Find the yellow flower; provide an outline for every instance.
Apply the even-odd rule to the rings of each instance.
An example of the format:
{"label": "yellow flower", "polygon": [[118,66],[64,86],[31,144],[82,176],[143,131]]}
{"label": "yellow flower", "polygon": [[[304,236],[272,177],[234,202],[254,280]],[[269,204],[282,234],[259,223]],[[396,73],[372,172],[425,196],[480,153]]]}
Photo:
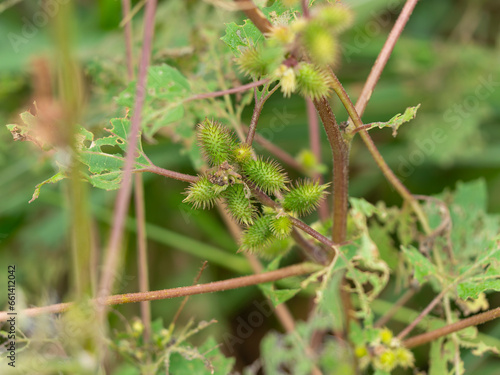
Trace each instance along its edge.
{"label": "yellow flower", "polygon": [[289,97],[296,89],[296,84],[295,73],[293,69],[285,65],[281,65],[275,72],[275,76],[280,79],[281,89],[285,97]]}

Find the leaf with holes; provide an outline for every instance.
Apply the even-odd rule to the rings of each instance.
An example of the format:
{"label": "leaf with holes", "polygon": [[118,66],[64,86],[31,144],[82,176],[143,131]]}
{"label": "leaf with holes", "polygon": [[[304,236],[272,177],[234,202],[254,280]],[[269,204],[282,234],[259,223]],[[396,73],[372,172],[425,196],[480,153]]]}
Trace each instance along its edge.
{"label": "leaf with holes", "polygon": [[[87,166],[90,173],[87,176],[88,180],[96,187],[107,190],[119,189],[122,177],[122,169],[124,165],[125,154],[130,127],[130,123],[129,119],[117,118],[111,120],[112,129],[104,129],[112,135],[95,139],[93,134],[84,128],[79,128],[78,141],[78,146],[80,149],[80,160]],[[136,150],[137,154],[135,161],[134,169],[140,169],[151,166],[143,151],[140,141]]]}

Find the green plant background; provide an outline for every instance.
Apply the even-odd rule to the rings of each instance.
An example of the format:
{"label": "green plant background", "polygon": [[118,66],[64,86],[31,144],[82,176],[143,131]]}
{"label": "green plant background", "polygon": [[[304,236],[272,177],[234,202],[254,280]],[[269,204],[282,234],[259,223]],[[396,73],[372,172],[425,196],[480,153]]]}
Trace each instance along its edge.
{"label": "green plant background", "polygon": [[[395,139],[388,129],[370,131],[380,152],[413,193],[432,195],[455,187],[457,181],[485,180],[488,191],[488,212],[500,214],[500,6],[496,0],[470,1],[443,1],[421,0],[417,6],[376,88],[363,118],[364,122],[385,121],[409,107],[422,103],[416,119],[402,127]],[[28,204],[36,184],[53,175],[55,170],[49,159],[28,143],[14,143],[8,129],[0,127],[0,270],[6,270],[9,263],[18,265],[18,284],[23,287],[19,304],[42,305],[58,301],[67,291],[69,246],[65,183],[45,186],[38,200]],[[203,260],[210,259],[210,265],[201,278],[204,283],[250,272],[249,267],[226,229],[217,211],[192,211],[182,200],[185,183],[145,174],[145,188],[151,289],[161,289],[190,284]],[[114,98],[126,87],[123,40],[118,0],[104,0],[97,2],[76,2],[73,24],[75,36],[73,50],[86,74],[87,101],[82,123],[90,130],[106,127],[110,118],[121,115]],[[30,18],[37,9],[34,2],[23,1],[0,14],[0,124],[18,123],[18,115],[32,104],[31,61],[39,55],[52,57],[51,27],[44,27],[15,53],[9,40],[8,33],[19,33],[25,16]],[[205,38],[216,39],[224,34],[224,22],[243,19],[238,13],[216,10],[203,1],[160,1],[158,12],[153,57],[154,64],[165,62],[178,67],[181,72],[193,63],[187,51]],[[336,70],[352,99],[356,98],[397,14],[387,11],[386,0],[349,1],[356,15],[354,26],[341,36],[345,50]],[[252,310],[252,302],[265,299],[256,286],[243,289],[193,297],[181,317],[181,324],[191,317],[201,320],[217,319],[218,323],[201,332],[194,340],[202,344],[209,335],[219,337],[236,328],[236,317],[246,317]],[[307,147],[307,121],[304,100],[296,94],[289,100],[275,94],[266,105],[259,121],[258,131],[295,156]],[[384,201],[389,205],[399,205],[402,201],[385,180],[358,137],[353,144],[350,162],[351,177],[349,187],[351,196],[364,198],[371,202]],[[160,131],[152,143],[144,142],[145,152],[158,166],[194,175],[193,159],[181,143],[172,142],[171,131]],[[115,193],[91,188],[90,203],[100,242],[108,238]],[[117,292],[137,291],[137,280],[134,225],[132,219],[126,235],[127,251]],[[279,327],[273,316],[234,352],[238,365],[248,365],[258,357],[258,342],[269,329]],[[464,355],[466,370],[495,375],[499,360],[488,356],[480,358]],[[152,302],[153,318],[162,318],[168,324],[181,300]],[[419,311],[433,296],[431,288],[424,288],[408,307]],[[306,318],[305,296],[299,295],[288,303],[295,316]],[[394,299],[392,284],[373,307],[384,312],[384,304]],[[486,79],[497,84],[480,100],[475,91]],[[493,322],[480,327],[481,331],[497,338],[500,334],[500,324]],[[127,317],[139,315],[139,305],[124,305],[116,309]],[[322,133],[323,161],[331,171],[329,144]],[[424,347],[416,351],[418,365],[425,367],[428,350]],[[346,114],[338,100],[331,99],[339,120],[346,120]],[[138,56],[142,22],[136,21],[134,44]],[[469,105],[468,109],[452,120],[444,114],[457,115],[457,105]],[[433,141],[434,129],[442,129],[442,142]],[[499,295],[490,295],[490,306],[500,305]],[[243,113],[244,122],[249,123],[252,111],[250,106]],[[292,170],[287,170],[293,179],[301,176]],[[292,263],[297,256],[290,254],[285,261]],[[112,321],[118,328],[121,322],[116,318]],[[5,305],[1,294],[0,306]],[[404,328],[395,324],[394,330]]]}

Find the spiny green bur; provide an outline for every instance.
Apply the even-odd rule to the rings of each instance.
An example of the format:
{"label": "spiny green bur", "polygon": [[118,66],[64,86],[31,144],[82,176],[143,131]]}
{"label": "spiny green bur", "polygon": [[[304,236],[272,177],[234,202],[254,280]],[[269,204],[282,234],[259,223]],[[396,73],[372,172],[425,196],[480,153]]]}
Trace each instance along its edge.
{"label": "spiny green bur", "polygon": [[240,223],[248,225],[253,224],[253,218],[255,217],[256,209],[251,200],[247,195],[244,186],[241,184],[236,184],[230,186],[224,191],[222,195],[225,199],[226,205],[228,210],[235,219]]}
{"label": "spiny green bur", "polygon": [[256,160],[250,160],[242,166],[243,173],[259,188],[266,193],[275,194],[281,190],[286,188],[285,184],[289,181],[286,175],[282,170],[281,166],[276,161],[264,161],[261,157]]}
{"label": "spiny green bur", "polygon": [[297,181],[295,188],[291,189],[284,197],[283,203],[282,205],[285,210],[295,212],[300,215],[304,215],[309,213],[316,209],[326,194],[325,190],[329,184],[321,185],[317,182],[309,181]]}
{"label": "spiny green bur", "polygon": [[198,140],[201,148],[207,160],[211,165],[218,166],[224,163],[224,162],[233,160],[234,149],[236,145],[234,137],[232,133],[220,123],[206,119],[198,125]]}
{"label": "spiny green bur", "polygon": [[245,230],[242,237],[241,249],[244,250],[253,252],[260,249],[264,246],[268,245],[276,238],[273,234],[270,228],[270,225],[273,219],[272,215],[265,215],[261,216],[254,220],[254,224]]}
{"label": "spiny green bur", "polygon": [[197,182],[191,184],[187,191],[187,196],[182,202],[192,203],[194,208],[204,208],[202,209],[210,208],[213,206],[217,198],[220,196],[221,190],[220,188],[210,182],[207,176],[201,176]]}
{"label": "spiny green bur", "polygon": [[291,232],[292,228],[292,223],[290,219],[287,215],[283,215],[273,219],[271,223],[271,229],[274,235],[279,239],[283,239],[288,238]]}
{"label": "spiny green bur", "polygon": [[326,72],[308,63],[301,63],[296,74],[296,80],[299,91],[303,96],[314,99],[318,99],[323,96],[328,96],[330,89],[330,77]]}

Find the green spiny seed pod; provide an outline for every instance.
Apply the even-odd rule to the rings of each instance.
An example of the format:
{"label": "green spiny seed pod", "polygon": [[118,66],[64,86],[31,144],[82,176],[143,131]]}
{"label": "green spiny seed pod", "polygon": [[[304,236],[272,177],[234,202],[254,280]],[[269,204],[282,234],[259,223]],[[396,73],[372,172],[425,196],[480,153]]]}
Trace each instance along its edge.
{"label": "green spiny seed pod", "polygon": [[218,166],[222,164],[226,161],[231,161],[233,158],[233,151],[235,147],[235,140],[232,133],[221,124],[215,121],[211,121],[208,118],[198,125],[198,140],[201,148],[208,162],[212,165]]}
{"label": "green spiny seed pod", "polygon": [[331,31],[318,22],[311,21],[307,26],[303,32],[302,37],[303,42],[313,61],[314,62],[320,65],[334,64],[338,60],[339,52],[339,46],[336,38]]}
{"label": "green spiny seed pod", "polygon": [[296,79],[299,91],[303,96],[314,99],[318,99],[323,96],[328,96],[331,84],[331,79],[328,73],[308,63],[301,63],[296,74]]}
{"label": "green spiny seed pod", "polygon": [[256,186],[265,192],[275,194],[281,190],[286,188],[285,185],[288,181],[288,179],[281,167],[276,161],[264,161],[261,157],[256,160],[250,160],[242,166],[243,172]]}
{"label": "green spiny seed pod", "polygon": [[270,227],[273,217],[270,215],[261,216],[254,220],[254,224],[245,230],[242,236],[241,249],[247,251],[253,252],[257,250],[261,249],[272,242],[276,238],[273,234]]}
{"label": "green spiny seed pod", "polygon": [[247,195],[243,184],[237,184],[228,186],[222,195],[225,199],[226,205],[229,212],[238,222],[244,224],[249,225],[253,224],[253,219],[256,213],[256,209],[251,200]]}
{"label": "green spiny seed pod", "polygon": [[242,55],[237,60],[241,70],[247,75],[259,77],[263,76],[275,70],[283,59],[284,51],[279,45],[275,45],[273,46],[249,47],[243,51]]}
{"label": "green spiny seed pod", "polygon": [[252,147],[245,143],[242,143],[236,147],[234,151],[234,158],[236,162],[242,165],[247,163],[247,162],[251,160],[252,156]]}
{"label": "green spiny seed pod", "polygon": [[317,8],[315,13],[317,14],[316,19],[322,23],[325,27],[329,29],[333,32],[339,33],[343,31],[352,25],[353,19],[353,14],[351,10],[344,5],[338,3],[333,6],[328,6]]}
{"label": "green spiny seed pod", "polygon": [[194,208],[200,208],[200,207],[204,209],[213,207],[216,200],[220,195],[221,191],[219,187],[211,183],[207,177],[208,176],[201,176],[197,182],[191,184],[187,191],[187,197],[182,201],[188,203],[192,203]]}
{"label": "green spiny seed pod", "polygon": [[274,235],[279,239],[283,239],[288,238],[291,232],[292,228],[292,223],[290,219],[287,215],[282,215],[282,216],[275,217],[271,223],[271,229]]}
{"label": "green spiny seed pod", "polygon": [[284,197],[283,203],[282,205],[285,210],[298,213],[300,215],[304,215],[313,211],[320,203],[326,194],[325,190],[328,186],[328,184],[320,185],[319,182],[307,181],[297,181],[295,188],[291,189]]}

